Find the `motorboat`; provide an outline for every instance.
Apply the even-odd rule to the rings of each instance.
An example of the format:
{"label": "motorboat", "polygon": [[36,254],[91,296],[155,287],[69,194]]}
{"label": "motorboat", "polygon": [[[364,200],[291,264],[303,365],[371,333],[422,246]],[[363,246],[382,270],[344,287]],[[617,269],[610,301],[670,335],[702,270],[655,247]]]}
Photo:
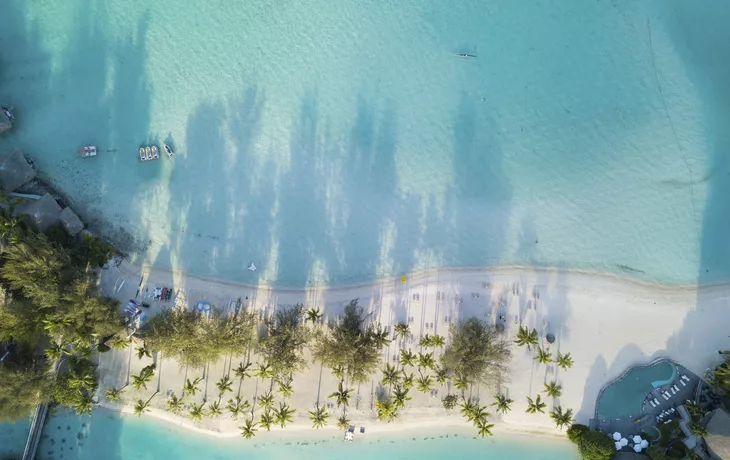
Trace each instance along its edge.
{"label": "motorboat", "polygon": [[81,157],[89,157],[96,156],[97,154],[97,148],[94,146],[83,146],[78,148],[78,155]]}
{"label": "motorboat", "polygon": [[174,153],[168,144],[163,144],[163,148],[169,157],[172,157]]}
{"label": "motorboat", "polygon": [[0,105],[0,110],[4,113],[9,120],[14,121],[15,118],[12,112],[15,108],[11,106],[2,105],[1,107]]}
{"label": "motorboat", "polygon": [[478,56],[474,55],[465,53],[456,53],[455,55],[459,57],[468,58],[475,58]]}
{"label": "motorboat", "polygon": [[151,145],[153,146],[143,146],[139,148],[139,155],[141,161],[147,161],[154,160],[159,158],[159,154],[157,146]]}

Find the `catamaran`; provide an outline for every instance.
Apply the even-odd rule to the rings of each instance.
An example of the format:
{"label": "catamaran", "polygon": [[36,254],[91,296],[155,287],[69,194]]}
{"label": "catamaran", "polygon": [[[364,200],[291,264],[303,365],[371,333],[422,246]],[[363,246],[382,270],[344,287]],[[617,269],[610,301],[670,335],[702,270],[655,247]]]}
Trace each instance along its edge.
{"label": "catamaran", "polygon": [[83,146],[78,148],[77,152],[80,157],[89,157],[96,156],[97,154],[97,148],[94,146]]}

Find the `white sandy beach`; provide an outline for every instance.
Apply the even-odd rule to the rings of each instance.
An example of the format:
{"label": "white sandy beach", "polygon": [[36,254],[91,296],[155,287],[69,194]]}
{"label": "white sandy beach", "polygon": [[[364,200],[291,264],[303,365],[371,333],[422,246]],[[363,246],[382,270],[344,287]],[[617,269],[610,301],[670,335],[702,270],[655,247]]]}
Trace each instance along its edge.
{"label": "white sandy beach", "polygon": [[[594,414],[597,395],[601,388],[634,364],[647,363],[658,357],[672,358],[699,375],[718,362],[717,350],[727,349],[727,301],[730,285],[698,288],[665,288],[602,275],[541,270],[505,269],[489,271],[445,270],[414,274],[404,283],[395,278],[370,285],[302,290],[281,290],[205,280],[185,275],[124,265],[102,271],[102,289],[124,302],[134,297],[144,272],[141,298],[151,304],[150,313],[175,304],[142,298],[156,286],[173,287],[189,307],[204,299],[219,308],[227,308],[230,300],[241,298],[252,311],[267,312],[279,305],[303,304],[322,309],[327,317],[337,316],[350,300],[357,297],[366,311],[374,312],[374,319],[386,327],[413,317],[414,342],[403,345],[419,352],[416,342],[422,333],[448,335],[447,316],[455,321],[472,315],[496,321],[500,314],[507,317],[505,337],[512,341],[520,323],[540,331],[542,343],[547,332],[557,336],[550,350],[570,353],[576,363],[569,371],[557,370],[554,376],[533,360],[534,353],[513,346],[512,377],[501,388],[515,401],[510,412],[503,416],[491,415],[496,432],[528,432],[549,435],[560,435],[547,414],[525,414],[526,398],[542,391],[544,382],[556,378],[563,388],[560,406],[575,409],[577,422],[587,424]],[[373,407],[375,390],[381,377],[379,371],[368,384],[359,385],[347,413],[353,424],[365,427],[368,435],[397,430],[416,430],[438,427],[469,428],[456,409],[450,414],[442,408],[441,399],[449,390],[441,385],[435,398],[412,389],[412,399],[395,423],[377,422]],[[159,393],[152,399],[150,415],[221,437],[239,436],[238,427],[245,416],[236,421],[227,416],[198,423],[164,412],[165,396],[170,390],[179,396],[185,378],[203,376],[203,370],[179,370],[177,364],[160,356],[158,361]],[[325,398],[337,389],[337,379],[315,362],[293,380],[294,394],[287,402],[296,409],[295,422],[283,430],[272,427],[272,435],[312,431],[307,411],[331,401]],[[152,362],[152,358],[139,359],[126,350],[100,355],[101,388],[125,386],[128,377]],[[215,382],[247,357],[232,357],[211,365],[206,375],[207,389],[192,398],[200,403],[205,395],[209,402],[218,398]],[[255,395],[267,390],[269,383],[252,378],[243,381],[240,396],[253,402]],[[128,387],[125,393],[126,409],[138,399],[147,399],[154,393],[158,382],[156,378],[145,392]],[[484,404],[491,404],[493,391],[480,387],[471,392]],[[401,346],[393,341],[382,356],[391,362]],[[330,425],[322,430],[331,430],[342,409],[331,408]],[[234,377],[234,393],[223,396],[222,405],[238,391],[238,381]],[[440,291],[446,300],[436,300]],[[550,400],[546,412],[553,406]]]}

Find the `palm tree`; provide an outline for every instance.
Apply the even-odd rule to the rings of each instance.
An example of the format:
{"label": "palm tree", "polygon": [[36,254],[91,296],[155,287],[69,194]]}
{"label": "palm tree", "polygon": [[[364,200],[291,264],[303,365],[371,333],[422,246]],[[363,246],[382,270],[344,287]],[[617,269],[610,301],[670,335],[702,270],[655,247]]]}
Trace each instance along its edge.
{"label": "palm tree", "polygon": [[379,349],[391,342],[388,332],[384,329],[376,329],[373,334],[371,338]]}
{"label": "palm tree", "polygon": [[143,368],[138,375],[132,375],[131,378],[133,379],[132,386],[138,390],[142,388],[147,389],[146,384],[150,382],[155,373],[155,366],[156,365],[152,364]]}
{"label": "palm tree", "polygon": [[285,381],[281,380],[277,380],[278,388],[277,392],[281,393],[284,398],[288,398],[293,395],[292,380],[288,379]]}
{"label": "palm tree", "polygon": [[277,410],[273,410],[276,418],[276,423],[280,424],[281,428],[285,427],[286,423],[293,423],[293,415],[296,411],[296,409],[292,409],[284,403],[280,403],[280,408]]}
{"label": "palm tree", "polygon": [[237,368],[236,367],[233,371],[236,378],[239,378],[239,382],[238,395],[240,395],[241,386],[244,378],[250,378],[251,376],[250,368],[253,363],[247,362],[244,366],[243,362],[240,362]]}
{"label": "palm tree", "polygon": [[404,367],[407,366],[414,366],[416,362],[416,355],[409,350],[401,350],[400,361],[400,365]]}
{"label": "palm tree", "polygon": [[152,350],[147,347],[145,342],[142,346],[137,348],[137,355],[139,359],[141,359],[146,356],[151,358],[151,352]]}
{"label": "palm tree", "polygon": [[263,380],[264,379],[273,378],[273,371],[271,368],[270,364],[265,362],[266,363],[258,363],[258,368],[254,372],[254,376]]}
{"label": "palm tree", "polygon": [[478,435],[482,438],[486,436],[492,436],[492,434],[491,429],[495,426],[492,424],[488,424],[486,420],[480,420],[478,424],[477,423]]}
{"label": "palm tree", "polygon": [[129,346],[131,342],[127,337],[118,336],[111,339],[108,343],[110,348],[117,350],[121,350],[125,349]]}
{"label": "palm tree", "polygon": [[545,392],[549,397],[557,398],[562,395],[562,386],[555,381],[551,381],[550,383],[544,384]]}
{"label": "palm tree", "polygon": [[337,406],[339,407],[340,405],[347,406],[349,405],[349,399],[352,389],[344,389],[343,383],[341,380],[338,385],[338,390],[327,397],[329,398],[336,399]]}
{"label": "palm tree", "polygon": [[537,330],[533,328],[530,332],[525,326],[520,326],[518,331],[517,338],[513,341],[519,346],[526,346],[529,351],[532,346],[538,346],[538,335]]}
{"label": "palm tree", "polygon": [[228,400],[226,408],[230,412],[234,419],[237,418],[240,413],[246,410],[251,406],[248,400],[243,400],[239,395],[234,398]]}
{"label": "palm tree", "polygon": [[337,427],[343,430],[347,430],[349,427],[350,423],[350,419],[348,419],[346,415],[343,414],[343,415],[338,418],[337,421]]}
{"label": "palm tree", "polygon": [[183,394],[190,394],[191,396],[195,396],[197,391],[199,391],[198,385],[202,382],[202,378],[198,377],[191,381],[190,379],[186,379],[186,382],[183,387]]}
{"label": "palm tree", "polygon": [[172,395],[167,401],[167,407],[169,411],[174,414],[178,414],[182,411],[184,403],[183,399],[179,398],[175,395]]}
{"label": "palm tree", "polygon": [[399,338],[403,338],[403,339],[407,338],[410,333],[410,328],[408,324],[404,323],[400,323],[396,324],[393,329],[394,335],[396,339]]}
{"label": "palm tree", "polygon": [[425,376],[422,375],[418,380],[417,383],[417,387],[418,391],[425,393],[431,391],[432,389],[433,382],[430,376],[427,375]]}
{"label": "palm tree", "polygon": [[142,416],[145,412],[149,412],[148,406],[149,404],[149,400],[145,401],[141,399],[139,399],[136,403],[134,407],[134,414],[138,416]]}
{"label": "palm tree", "polygon": [[496,407],[497,412],[505,414],[511,410],[511,404],[513,401],[503,394],[497,394],[494,396],[495,402],[491,405]]}
{"label": "palm tree", "polygon": [[407,373],[404,371],[402,371],[403,379],[402,383],[403,387],[407,388],[411,388],[414,384],[414,374],[412,373]]}
{"label": "palm tree", "polygon": [[413,398],[408,395],[410,389],[396,385],[394,389],[393,400],[393,405],[396,409],[399,408],[405,408],[405,403]]}
{"label": "palm tree", "polygon": [[242,437],[249,439],[253,437],[257,431],[256,427],[256,423],[249,418],[244,423],[244,425],[238,427],[240,428]]}
{"label": "palm tree", "polygon": [[537,412],[544,413],[544,409],[547,405],[541,400],[541,396],[538,394],[535,400],[534,400],[528,396],[527,399],[528,403],[528,407],[526,410],[527,413],[531,413],[533,414]]}
{"label": "palm tree", "polygon": [[326,412],[323,407],[318,407],[313,411],[308,411],[309,417],[313,424],[313,428],[318,429],[327,425],[327,422],[330,416],[330,414]]}
{"label": "palm tree", "polygon": [[688,428],[698,437],[703,439],[707,437],[708,433],[707,429],[699,423],[695,422],[693,422],[688,424]]}
{"label": "palm tree", "polygon": [[309,321],[311,321],[313,325],[317,323],[323,316],[319,308],[312,308],[306,311],[306,316],[305,323]]}
{"label": "palm tree", "polygon": [[441,385],[445,384],[448,378],[448,370],[444,368],[438,368],[440,369],[436,370],[436,374],[435,378],[437,383]]}
{"label": "palm tree", "polygon": [[208,414],[209,416],[214,418],[218,416],[222,415],[222,412],[219,401],[215,401],[210,404],[210,405],[208,409]]}
{"label": "palm tree", "polygon": [[264,428],[268,431],[270,431],[271,426],[275,423],[275,419],[270,410],[267,408],[264,412],[262,415],[261,413],[259,425]]}
{"label": "palm tree", "polygon": [[378,420],[384,420],[389,423],[396,419],[398,416],[397,410],[398,408],[393,402],[390,398],[384,400],[375,402],[376,407]]}
{"label": "palm tree", "polygon": [[434,335],[432,339],[431,343],[433,347],[444,347],[446,342],[444,337],[439,335]]}
{"label": "palm tree", "polygon": [[52,361],[60,359],[63,355],[67,353],[64,347],[63,347],[56,342],[54,340],[50,345],[45,351],[46,357]]}
{"label": "palm tree", "polygon": [[267,393],[260,395],[259,394],[258,401],[259,405],[260,405],[266,409],[268,409],[272,407],[274,403],[274,397],[271,391],[268,391]]}
{"label": "palm tree", "polygon": [[556,361],[558,366],[565,370],[566,370],[572,367],[574,363],[572,358],[568,352],[564,356],[562,353],[558,352],[557,360]]}
{"label": "palm tree", "polygon": [[90,395],[86,394],[83,394],[80,399],[73,406],[74,409],[77,415],[83,415],[85,414],[90,416],[92,411],[93,402]]}
{"label": "palm tree", "polygon": [[421,337],[418,344],[420,346],[418,347],[429,348],[434,345],[433,344],[433,337],[428,334],[424,335],[426,336]]}
{"label": "palm tree", "polygon": [[472,422],[475,419],[474,414],[478,408],[477,404],[471,401],[464,401],[461,407],[460,411],[461,415],[465,417],[468,421]]}
{"label": "palm tree", "polygon": [[573,422],[573,409],[562,410],[560,405],[554,407],[550,414],[550,418],[554,421],[557,427],[561,429],[572,424]]}
{"label": "palm tree", "polygon": [[118,389],[114,387],[110,387],[112,388],[107,388],[105,392],[107,400],[111,403],[116,402],[118,402],[122,400],[122,395],[124,391],[124,389]]}
{"label": "palm tree", "polygon": [[388,363],[383,371],[383,376],[382,381],[383,385],[391,385],[399,383],[400,379],[400,374],[393,365]]}
{"label": "palm tree", "polygon": [[454,384],[455,388],[461,391],[465,391],[469,388],[469,383],[468,379],[464,376],[457,376],[454,380]]}
{"label": "palm tree", "polygon": [[419,352],[418,355],[418,367],[424,368],[435,369],[436,365],[436,361],[435,361],[433,353],[429,353],[423,354]]}
{"label": "palm tree", "polygon": [[475,427],[482,423],[487,423],[487,418],[490,414],[487,410],[487,406],[482,406],[475,404],[471,412],[472,421]]}
{"label": "palm tree", "polygon": [[232,392],[232,387],[233,381],[227,376],[223,376],[216,384],[217,387],[219,391],[221,397],[227,392]]}
{"label": "palm tree", "polygon": [[188,413],[190,417],[193,421],[202,421],[204,414],[204,409],[205,403],[198,405],[194,403],[191,403]]}
{"label": "palm tree", "polygon": [[552,362],[551,354],[544,349],[542,348],[538,348],[537,353],[537,354],[534,358],[538,363],[543,364],[548,364]]}

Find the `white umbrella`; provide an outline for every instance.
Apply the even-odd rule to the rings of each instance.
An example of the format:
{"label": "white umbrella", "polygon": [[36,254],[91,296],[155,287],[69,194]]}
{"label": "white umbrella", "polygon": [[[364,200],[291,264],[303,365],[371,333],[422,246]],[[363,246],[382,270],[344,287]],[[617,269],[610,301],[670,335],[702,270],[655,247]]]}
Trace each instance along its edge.
{"label": "white umbrella", "polygon": [[636,444],[635,446],[634,444],[634,449],[636,453],[641,452],[642,448],[640,444]]}
{"label": "white umbrella", "polygon": [[647,448],[649,444],[647,440],[642,440],[640,444],[642,448]]}
{"label": "white umbrella", "polygon": [[642,440],[640,436],[639,435],[635,435],[633,438],[633,442],[636,444],[640,444]]}
{"label": "white umbrella", "polygon": [[617,451],[620,450],[621,450],[622,446],[620,442],[615,442],[615,447]]}
{"label": "white umbrella", "polygon": [[623,447],[624,446],[628,445],[628,440],[625,438],[621,438],[620,443],[621,443]]}
{"label": "white umbrella", "polygon": [[621,434],[619,432],[615,432],[613,435],[613,439],[616,441],[619,441],[621,438]]}

